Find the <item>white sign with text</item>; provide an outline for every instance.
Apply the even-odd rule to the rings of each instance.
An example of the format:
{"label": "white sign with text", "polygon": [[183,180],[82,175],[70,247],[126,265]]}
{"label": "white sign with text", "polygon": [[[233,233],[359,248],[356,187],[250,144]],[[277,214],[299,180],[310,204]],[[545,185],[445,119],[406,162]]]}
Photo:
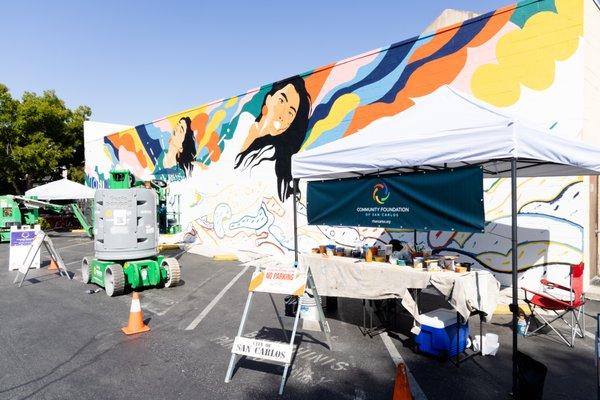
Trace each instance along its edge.
{"label": "white sign with text", "polygon": [[234,341],[232,352],[233,353],[240,355],[289,364],[291,361],[293,350],[292,345],[289,343],[280,342],[265,340],[261,340],[237,336]]}
{"label": "white sign with text", "polygon": [[282,294],[301,296],[304,294],[306,284],[307,276],[306,272],[303,272],[296,268],[268,268],[262,271],[254,271],[249,287],[249,292],[258,292]]}
{"label": "white sign with text", "polygon": [[35,228],[21,228],[11,227],[10,238],[9,263],[9,271],[22,269],[23,268],[40,268],[40,252],[38,251],[34,254],[30,254],[31,264],[25,262],[30,251],[33,251],[34,240],[39,229],[39,225]]}

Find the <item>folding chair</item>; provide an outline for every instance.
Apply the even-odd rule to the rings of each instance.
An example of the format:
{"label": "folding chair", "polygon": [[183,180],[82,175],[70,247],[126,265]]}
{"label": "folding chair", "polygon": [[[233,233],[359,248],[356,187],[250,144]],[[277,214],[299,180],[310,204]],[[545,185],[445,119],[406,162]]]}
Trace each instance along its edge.
{"label": "folding chair", "polygon": [[[571,265],[570,270],[570,287],[566,287],[543,278],[540,281],[545,288],[552,289],[557,289],[569,293],[568,299],[559,298],[549,293],[540,293],[524,288],[525,296],[525,300],[531,310],[531,314],[525,330],[525,336],[536,333],[548,325],[568,346],[573,347],[576,335],[584,339],[585,321],[585,315],[584,311],[585,303],[585,299],[583,293],[583,279],[584,263],[576,265]],[[571,331],[571,339],[570,341],[551,324],[560,319],[570,327]],[[534,314],[544,322],[533,331],[529,332],[530,323]],[[552,311],[556,315],[553,319],[547,320],[541,313],[535,313],[536,306],[547,311]],[[568,313],[572,316],[570,324],[565,318]],[[528,293],[532,295],[528,300]]]}

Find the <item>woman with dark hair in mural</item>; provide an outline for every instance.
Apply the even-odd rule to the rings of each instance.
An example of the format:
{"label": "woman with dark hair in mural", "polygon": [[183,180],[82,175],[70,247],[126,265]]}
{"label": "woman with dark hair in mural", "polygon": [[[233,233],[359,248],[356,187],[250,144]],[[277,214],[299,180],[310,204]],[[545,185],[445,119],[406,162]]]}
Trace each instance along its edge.
{"label": "woman with dark hair in mural", "polygon": [[[277,221],[281,222],[287,210],[284,204],[293,193],[291,167],[291,157],[300,150],[307,132],[311,101],[303,79],[298,75],[261,89],[247,98],[234,118],[225,123],[219,139],[228,141],[215,159],[210,158],[211,152],[206,149],[199,149],[201,160],[211,160],[210,165],[203,168],[203,174],[192,177],[191,181],[197,180],[198,184],[214,188],[201,194],[202,202],[197,208],[199,217],[193,223],[188,240],[205,234],[214,235],[222,245],[239,232],[244,232],[253,246],[265,240],[260,232],[267,229]],[[242,173],[232,174],[232,168],[237,171]],[[210,227],[204,225],[210,220]]]}
{"label": "woman with dark hair in mural", "polygon": [[178,123],[173,130],[168,142],[168,147],[166,151],[161,154],[156,163],[154,175],[173,175],[183,177],[191,175],[192,166],[196,153],[196,148],[194,138],[194,133],[191,127],[191,119],[187,116],[179,119]]}
{"label": "woman with dark hair in mural", "polygon": [[276,83],[265,96],[258,116],[249,129],[248,134],[235,160],[235,168],[241,167],[243,169],[250,167],[250,171],[264,161],[275,161],[275,171],[277,179],[278,198],[283,202],[292,194],[291,156],[300,150],[307,131],[311,101],[303,80],[299,75]]}

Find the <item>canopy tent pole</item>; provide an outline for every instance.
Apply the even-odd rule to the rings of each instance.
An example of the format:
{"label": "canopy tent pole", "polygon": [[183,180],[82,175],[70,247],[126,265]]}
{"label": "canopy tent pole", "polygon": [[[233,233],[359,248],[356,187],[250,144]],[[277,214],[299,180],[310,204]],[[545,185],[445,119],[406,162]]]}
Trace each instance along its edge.
{"label": "canopy tent pole", "polygon": [[512,349],[512,388],[513,398],[519,399],[517,384],[517,355],[518,337],[517,333],[518,311],[518,238],[517,214],[518,212],[517,205],[517,160],[513,157],[511,160],[511,207],[512,211],[511,216],[512,266],[512,314],[512,328],[513,332]]}
{"label": "canopy tent pole", "polygon": [[414,230],[413,245],[414,247],[413,248],[416,253],[417,241],[417,231],[416,229]]}
{"label": "canopy tent pole", "polygon": [[294,266],[297,267],[298,265],[298,242],[297,219],[297,203],[298,183],[299,179],[293,179],[293,219],[294,241],[294,262],[295,260]]}

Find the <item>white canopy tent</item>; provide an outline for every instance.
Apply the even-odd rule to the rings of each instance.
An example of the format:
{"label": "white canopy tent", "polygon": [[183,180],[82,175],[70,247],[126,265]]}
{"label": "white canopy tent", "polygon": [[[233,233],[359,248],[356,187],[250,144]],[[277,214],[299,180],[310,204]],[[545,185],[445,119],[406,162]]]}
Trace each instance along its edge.
{"label": "white canopy tent", "polygon": [[484,177],[510,177],[512,190],[512,253],[513,371],[513,393],[517,395],[517,322],[518,316],[517,211],[517,177],[592,175],[600,175],[600,149],[580,142],[555,135],[550,130],[536,126],[490,107],[446,86],[424,98],[416,99],[413,107],[395,116],[381,119],[350,136],[302,153],[295,154],[292,158],[292,175],[294,179],[294,220],[296,260],[298,248],[297,243],[296,196],[299,179],[314,180],[324,180],[385,174],[404,173],[427,170],[440,170],[471,165],[482,165]]}
{"label": "white canopy tent", "polygon": [[26,196],[37,196],[38,199],[43,200],[70,200],[89,199],[94,198],[95,190],[79,183],[70,180],[65,178],[32,188],[25,193]]}
{"label": "white canopy tent", "polygon": [[296,154],[292,158],[292,174],[294,178],[313,180],[352,177],[363,175],[453,168],[472,164],[484,166],[485,177],[511,177],[510,159],[517,159],[518,177],[588,175],[600,172],[600,150],[578,141],[566,139],[543,129],[500,112],[446,86],[427,97],[415,100],[415,105],[397,116],[384,118],[373,123],[355,134],[308,151]]}

